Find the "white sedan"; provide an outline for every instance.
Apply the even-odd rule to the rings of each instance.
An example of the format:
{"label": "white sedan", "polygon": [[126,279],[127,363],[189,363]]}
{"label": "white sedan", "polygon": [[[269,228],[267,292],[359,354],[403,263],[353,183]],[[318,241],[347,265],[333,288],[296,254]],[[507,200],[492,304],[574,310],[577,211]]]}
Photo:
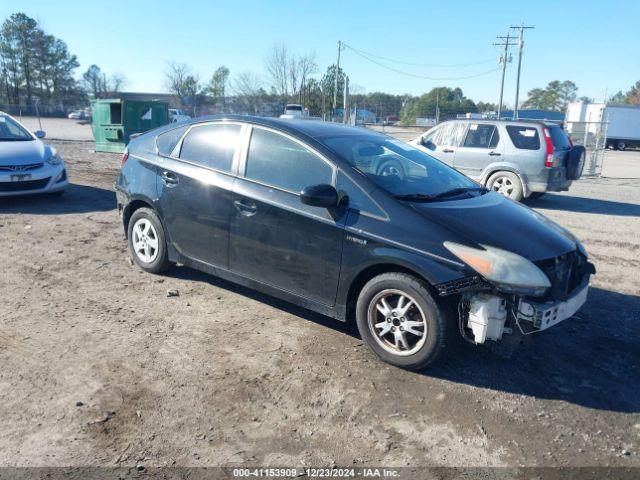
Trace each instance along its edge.
{"label": "white sedan", "polygon": [[43,143],[39,138],[44,138],[46,132],[38,131],[33,134],[15,119],[7,114],[0,112],[0,197],[6,196],[42,193],[61,194],[68,184],[68,179],[65,165],[55,149]]}

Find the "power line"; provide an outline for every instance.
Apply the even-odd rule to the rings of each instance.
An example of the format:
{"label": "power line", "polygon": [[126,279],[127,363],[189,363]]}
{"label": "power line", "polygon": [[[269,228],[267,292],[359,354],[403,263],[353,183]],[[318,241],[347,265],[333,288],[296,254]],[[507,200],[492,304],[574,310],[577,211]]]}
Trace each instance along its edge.
{"label": "power line", "polygon": [[420,63],[401,61],[381,56],[355,48],[342,42],[343,46],[347,47],[357,53],[360,53],[369,57],[377,58],[389,62],[406,65],[415,66],[420,66],[438,68],[458,68],[470,66],[473,66],[491,63],[495,61],[495,59],[491,58],[470,63],[450,64],[440,64]]}
{"label": "power line", "polygon": [[406,72],[383,64],[343,43],[341,44],[348,48],[361,57],[381,67],[399,74],[415,78],[430,80],[434,81],[457,80],[471,79],[490,74],[499,70],[499,68],[495,68],[487,71],[472,75],[453,77],[433,77],[415,74],[410,72]]}

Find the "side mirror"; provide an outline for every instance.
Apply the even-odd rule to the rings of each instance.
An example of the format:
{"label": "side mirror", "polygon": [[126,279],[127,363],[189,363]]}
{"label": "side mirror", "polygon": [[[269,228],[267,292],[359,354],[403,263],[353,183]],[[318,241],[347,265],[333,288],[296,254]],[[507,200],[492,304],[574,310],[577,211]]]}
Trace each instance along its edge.
{"label": "side mirror", "polygon": [[339,196],[337,191],[333,186],[326,184],[320,184],[316,185],[308,186],[301,191],[300,196],[301,203],[307,205],[325,208],[329,208],[337,206],[339,202]]}
{"label": "side mirror", "polygon": [[38,130],[34,132],[34,135],[39,139],[45,138],[46,134],[46,132],[41,130]]}

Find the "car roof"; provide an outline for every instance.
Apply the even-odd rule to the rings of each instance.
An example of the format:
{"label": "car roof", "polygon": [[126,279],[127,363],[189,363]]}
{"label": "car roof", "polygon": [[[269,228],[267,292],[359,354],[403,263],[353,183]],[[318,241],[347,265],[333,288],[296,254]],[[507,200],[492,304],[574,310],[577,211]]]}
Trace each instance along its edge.
{"label": "car roof", "polygon": [[478,122],[494,124],[526,124],[544,126],[550,127],[554,126],[556,127],[561,126],[562,122],[558,121],[542,120],[519,119],[515,120],[501,119],[484,119],[462,118],[457,118],[455,119],[447,120],[447,122],[459,121],[461,122],[478,123]]}
{"label": "car roof", "polygon": [[319,120],[287,119],[268,117],[249,116],[237,115],[217,115],[215,116],[200,117],[187,123],[194,124],[208,122],[212,121],[231,120],[239,121],[251,124],[273,128],[288,133],[295,135],[301,135],[317,139],[330,136],[337,136],[369,134],[374,135],[377,133],[370,130],[366,130],[361,127],[355,127]]}

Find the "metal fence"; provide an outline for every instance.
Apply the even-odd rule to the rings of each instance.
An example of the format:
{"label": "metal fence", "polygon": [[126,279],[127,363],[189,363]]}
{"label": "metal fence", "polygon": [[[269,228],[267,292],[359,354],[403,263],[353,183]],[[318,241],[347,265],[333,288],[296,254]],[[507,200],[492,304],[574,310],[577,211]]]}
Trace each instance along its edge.
{"label": "metal fence", "polygon": [[602,168],[607,142],[607,132],[608,122],[567,122],[564,127],[569,134],[574,145],[583,145],[586,150],[586,156],[585,165],[583,173],[584,176],[601,176]]}

